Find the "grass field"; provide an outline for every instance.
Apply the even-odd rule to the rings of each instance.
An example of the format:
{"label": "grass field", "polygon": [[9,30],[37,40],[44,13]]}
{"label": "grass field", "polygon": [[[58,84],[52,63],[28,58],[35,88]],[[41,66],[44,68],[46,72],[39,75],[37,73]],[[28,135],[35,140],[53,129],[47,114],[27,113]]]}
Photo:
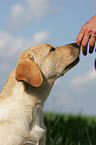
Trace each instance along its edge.
{"label": "grass field", "polygon": [[94,117],[85,117],[78,115],[80,116],[67,115],[57,114],[49,113],[45,113],[45,117],[44,121],[47,128],[47,138],[46,145],[96,145],[96,118]]}

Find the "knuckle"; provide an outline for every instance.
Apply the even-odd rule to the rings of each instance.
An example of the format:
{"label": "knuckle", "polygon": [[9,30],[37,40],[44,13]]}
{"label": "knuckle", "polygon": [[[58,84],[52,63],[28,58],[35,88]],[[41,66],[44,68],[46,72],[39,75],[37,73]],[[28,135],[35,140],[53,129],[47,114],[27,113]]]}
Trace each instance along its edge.
{"label": "knuckle", "polygon": [[87,44],[85,42],[82,42],[82,47],[85,47],[83,48],[87,47]]}
{"label": "knuckle", "polygon": [[96,37],[96,30],[94,28],[92,32],[94,37],[95,35]]}
{"label": "knuckle", "polygon": [[86,34],[89,35],[90,35],[92,30],[91,27],[88,27],[86,30]]}
{"label": "knuckle", "polygon": [[95,44],[95,37],[92,36],[90,40],[90,46],[94,46]]}

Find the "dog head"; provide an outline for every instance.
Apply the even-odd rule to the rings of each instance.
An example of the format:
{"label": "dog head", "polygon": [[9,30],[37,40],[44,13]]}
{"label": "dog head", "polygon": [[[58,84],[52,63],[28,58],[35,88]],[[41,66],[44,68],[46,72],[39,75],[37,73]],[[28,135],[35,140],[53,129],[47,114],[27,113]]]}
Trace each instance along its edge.
{"label": "dog head", "polygon": [[18,63],[16,69],[16,80],[19,81],[23,81],[33,86],[38,87],[42,84],[43,80],[43,76],[48,80],[52,80],[53,82],[59,77],[65,74],[65,72],[66,72],[74,66],[79,62],[79,49],[77,45],[78,44],[72,43],[74,44],[69,44],[64,46],[56,47],[53,46],[48,44],[39,44],[32,47],[26,50],[19,56]]}

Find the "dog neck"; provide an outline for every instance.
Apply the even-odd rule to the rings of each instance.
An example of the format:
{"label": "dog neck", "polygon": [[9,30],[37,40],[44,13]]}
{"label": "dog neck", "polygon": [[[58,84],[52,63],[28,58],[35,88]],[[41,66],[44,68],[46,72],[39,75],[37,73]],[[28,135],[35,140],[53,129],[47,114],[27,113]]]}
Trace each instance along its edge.
{"label": "dog neck", "polygon": [[41,86],[37,87],[34,87],[24,82],[17,82],[15,78],[15,68],[12,73],[10,75],[1,93],[0,100],[2,100],[6,98],[6,96],[8,97],[12,96],[19,97],[17,96],[21,97],[20,96],[24,97],[22,96],[27,96],[33,100],[33,99],[37,102],[41,102],[45,103],[44,102],[47,98],[49,94],[54,83],[54,81],[52,80],[47,80],[43,75],[43,84],[42,82]]}
{"label": "dog neck", "polygon": [[52,80],[47,80],[44,76],[43,79],[43,84],[42,82],[41,86],[37,87],[30,86],[29,84],[25,84],[26,88],[25,86],[25,92],[28,92],[26,93],[33,96],[39,101],[44,102],[47,98],[51,90],[54,83],[54,81]]}

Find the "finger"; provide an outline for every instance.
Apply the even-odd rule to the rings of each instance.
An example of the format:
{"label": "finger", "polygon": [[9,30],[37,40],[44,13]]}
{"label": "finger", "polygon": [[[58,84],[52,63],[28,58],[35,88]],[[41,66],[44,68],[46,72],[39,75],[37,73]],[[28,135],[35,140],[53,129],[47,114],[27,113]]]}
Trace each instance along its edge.
{"label": "finger", "polygon": [[89,47],[89,52],[90,54],[93,53],[95,44],[95,37],[93,37],[91,36]]}
{"label": "finger", "polygon": [[83,32],[80,32],[77,37],[76,42],[79,48],[81,45],[84,34]]}
{"label": "finger", "polygon": [[86,34],[85,35],[82,41],[82,49],[83,55],[87,55],[87,49],[88,43],[90,36]]}
{"label": "finger", "polygon": [[85,57],[87,54],[87,46],[85,47],[82,46],[82,52]]}
{"label": "finger", "polygon": [[84,36],[85,32],[86,25],[83,25],[77,37],[76,42],[79,47],[80,47]]}

